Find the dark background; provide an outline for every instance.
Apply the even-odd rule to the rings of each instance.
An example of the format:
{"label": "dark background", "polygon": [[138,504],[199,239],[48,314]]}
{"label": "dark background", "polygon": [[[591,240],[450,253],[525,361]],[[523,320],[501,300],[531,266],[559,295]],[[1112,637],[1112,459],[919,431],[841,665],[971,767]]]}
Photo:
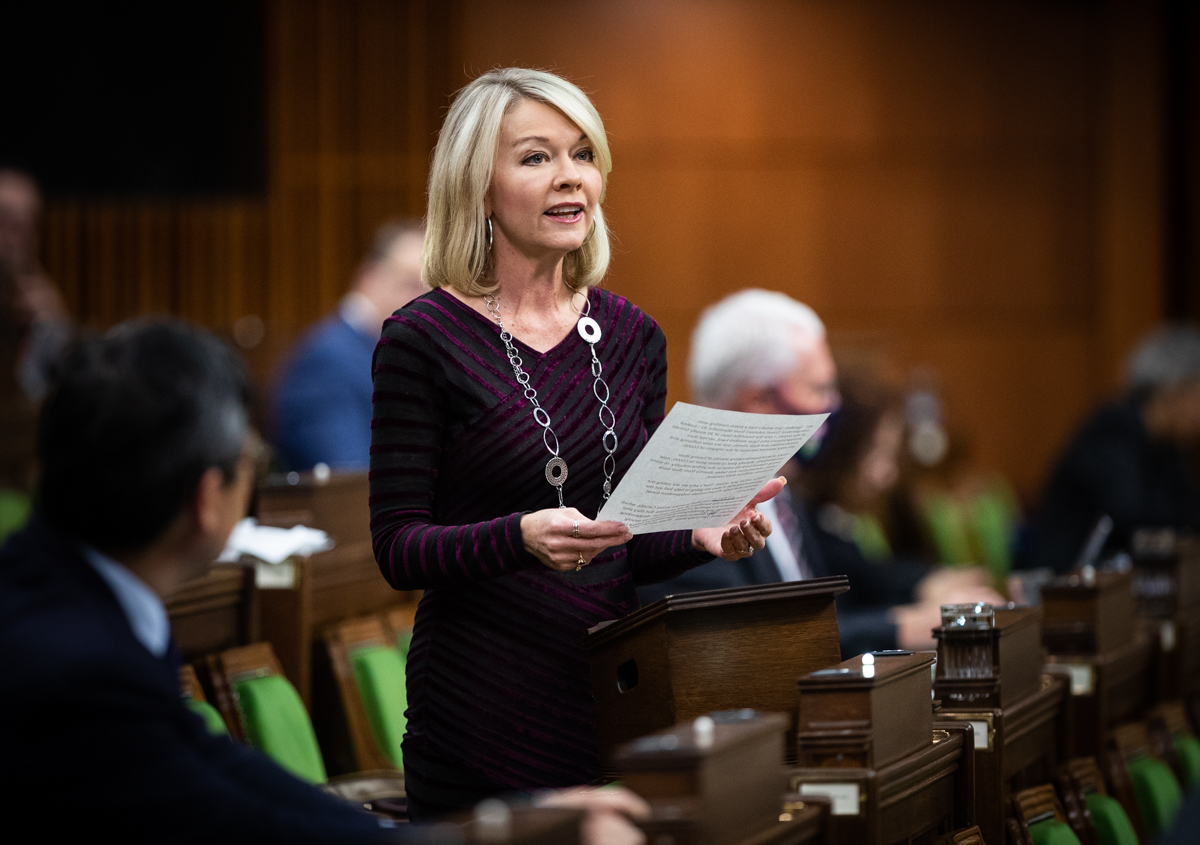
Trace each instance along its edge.
{"label": "dark background", "polygon": [[4,128],[0,133],[0,162],[33,171],[49,195],[144,195],[251,194],[266,191],[266,40],[264,3],[251,0],[209,0],[205,2],[42,2],[10,2],[0,7],[0,79],[6,80],[3,93]]}

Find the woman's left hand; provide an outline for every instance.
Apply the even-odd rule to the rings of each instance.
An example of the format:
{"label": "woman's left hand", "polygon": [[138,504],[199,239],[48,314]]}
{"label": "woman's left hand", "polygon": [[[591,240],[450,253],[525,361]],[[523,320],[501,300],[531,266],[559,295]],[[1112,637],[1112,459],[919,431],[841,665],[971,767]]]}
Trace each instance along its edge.
{"label": "woman's left hand", "polygon": [[733,561],[749,557],[756,551],[765,547],[766,541],[772,530],[770,520],[755,509],[757,505],[774,497],[782,490],[786,482],[782,476],[769,481],[731,521],[722,527],[696,529],[692,531],[693,547],[724,559]]}

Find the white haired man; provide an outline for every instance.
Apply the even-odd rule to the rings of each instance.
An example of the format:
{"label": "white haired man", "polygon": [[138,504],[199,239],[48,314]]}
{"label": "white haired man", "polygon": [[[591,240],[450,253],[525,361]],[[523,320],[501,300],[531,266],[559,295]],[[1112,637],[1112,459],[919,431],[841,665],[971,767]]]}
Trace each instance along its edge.
{"label": "white haired man", "polygon": [[[638,589],[643,604],[671,594],[845,574],[852,589],[838,599],[839,634],[844,657],[881,649],[925,647],[932,642],[930,630],[940,623],[939,607],[942,601],[999,599],[983,586],[978,571],[955,572],[900,562],[887,566],[872,565],[851,545],[825,531],[809,517],[798,484],[759,506],[776,528],[765,549],[742,561],[713,561],[664,583]],[[837,368],[827,342],[824,324],[811,308],[781,293],[751,288],[732,295],[705,310],[692,336],[688,376],[695,401],[706,406],[752,413],[781,414],[815,414],[835,411],[840,403]],[[801,461],[820,448],[821,431],[783,471],[791,478],[802,477]]]}

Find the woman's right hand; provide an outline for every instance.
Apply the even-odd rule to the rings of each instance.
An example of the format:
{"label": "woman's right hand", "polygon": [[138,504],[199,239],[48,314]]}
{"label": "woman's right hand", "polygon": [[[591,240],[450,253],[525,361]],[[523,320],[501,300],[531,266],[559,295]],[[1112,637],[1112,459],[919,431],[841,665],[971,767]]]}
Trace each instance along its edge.
{"label": "woman's right hand", "polygon": [[[557,571],[568,571],[587,563],[607,548],[627,542],[634,536],[623,523],[611,521],[597,521],[588,519],[575,508],[554,508],[533,512],[523,516],[520,523],[524,547],[548,567]],[[575,537],[577,523],[579,537]]]}

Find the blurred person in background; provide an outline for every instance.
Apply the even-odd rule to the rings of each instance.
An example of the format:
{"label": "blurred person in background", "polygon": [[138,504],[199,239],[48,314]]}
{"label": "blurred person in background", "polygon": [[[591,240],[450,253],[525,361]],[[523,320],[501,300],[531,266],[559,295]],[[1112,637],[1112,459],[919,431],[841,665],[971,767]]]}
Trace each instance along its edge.
{"label": "blurred person in background", "polygon": [[0,264],[6,265],[11,273],[20,307],[29,317],[29,325],[15,364],[17,375],[23,391],[31,401],[39,401],[47,390],[54,366],[70,338],[71,325],[60,293],[40,263],[38,238],[42,208],[42,197],[36,182],[27,173],[12,169],[0,169]]}
{"label": "blurred person in background", "polygon": [[423,227],[419,220],[389,222],[378,230],[372,247],[358,269],[350,291],[343,297],[336,312],[309,330],[293,348],[275,385],[272,408],[277,449],[289,469],[307,471],[319,462],[338,469],[364,470],[368,467],[371,436],[372,390],[371,359],[385,319],[414,298],[428,291],[420,276]]}
{"label": "blurred person in background", "polygon": [[1107,544],[1110,549],[1127,548],[1134,530],[1141,527],[1171,528],[1183,531],[1200,530],[1200,485],[1189,463],[1200,440],[1200,330],[1190,324],[1162,328],[1143,339],[1127,361],[1124,396],[1100,407],[1078,430],[1055,465],[1030,525],[1027,566],[1065,572],[1075,565],[1091,532],[1103,515],[1111,518],[1113,527]]}
{"label": "blurred person in background", "polygon": [[18,364],[30,330],[31,315],[18,289],[16,279],[9,265],[0,261],[0,542],[24,524],[30,512],[30,496],[34,482],[36,407],[22,388],[18,378]]}
{"label": "blurred person in background", "polygon": [[781,293],[752,289],[733,294],[705,311],[693,333],[688,374],[694,399],[705,406],[751,413],[816,414],[834,412],[827,423],[782,471],[793,482],[772,500],[758,506],[776,528],[763,550],[742,561],[712,561],[664,583],[638,588],[643,604],[674,594],[845,574],[851,589],[837,598],[839,633],[844,658],[872,650],[927,647],[933,643],[931,629],[939,625],[941,603],[1003,600],[985,585],[986,575],[976,568],[952,570],[913,564],[876,565],[867,560],[853,540],[819,526],[814,513],[833,498],[817,503],[808,500],[807,473],[831,450],[820,486],[823,491],[836,489],[843,504],[858,508],[866,499],[875,499],[895,481],[900,439],[883,403],[869,403],[852,394],[848,403],[840,393],[837,368],[827,342],[824,325],[812,309]]}

